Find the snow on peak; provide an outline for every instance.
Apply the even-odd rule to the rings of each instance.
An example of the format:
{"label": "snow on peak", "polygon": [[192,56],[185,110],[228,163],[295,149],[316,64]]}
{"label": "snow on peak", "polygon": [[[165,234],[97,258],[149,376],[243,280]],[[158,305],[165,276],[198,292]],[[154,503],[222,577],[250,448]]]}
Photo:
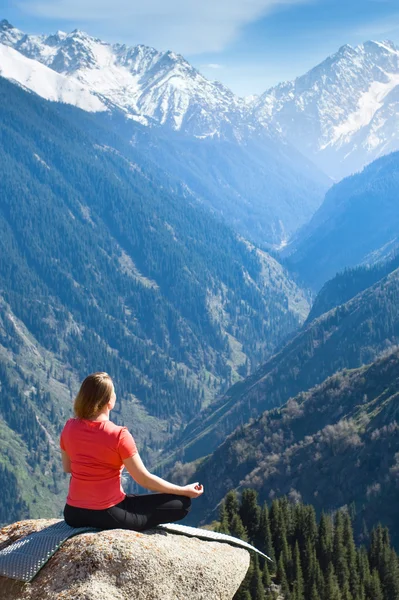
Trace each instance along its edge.
{"label": "snow on peak", "polygon": [[208,80],[180,55],[171,51],[161,52],[143,45],[132,47],[118,44],[110,45],[77,29],[68,34],[61,32],[48,36],[23,35],[14,39],[5,36],[4,32],[0,31],[0,42],[11,46],[27,57],[38,61],[58,73],[79,81],[83,87],[109,104],[125,112],[127,116],[141,117],[144,123],[148,118],[176,130],[181,130],[194,135],[207,136],[221,130],[224,124],[236,123],[239,128],[249,116],[245,101],[238,98],[222,84]]}
{"label": "snow on peak", "polygon": [[12,45],[18,42],[24,34],[12,25],[4,18],[0,23],[0,41],[9,45]]}
{"label": "snow on peak", "polygon": [[347,44],[307,73],[293,81],[277,86],[266,92],[255,105],[255,116],[264,123],[270,123],[291,143],[332,177],[339,178],[359,169],[381,153],[399,148],[399,134],[395,120],[399,110],[399,103],[394,92],[399,84],[399,51],[392,41],[369,41],[354,47]]}
{"label": "snow on peak", "polygon": [[0,75],[34,92],[47,100],[71,104],[90,112],[97,112],[106,110],[105,105],[95,96],[86,89],[77,81],[59,74],[34,60],[28,58],[12,48],[0,43]]}
{"label": "snow on peak", "polygon": [[[71,90],[66,96],[65,80],[72,82],[77,105],[90,106],[90,110],[119,109],[127,116],[143,124],[156,122],[174,130],[180,130],[199,139],[227,137],[242,141],[248,133],[272,136],[289,142],[333,177],[340,177],[360,168],[380,152],[396,149],[397,128],[395,117],[399,111],[399,51],[392,41],[369,41],[357,46],[344,45],[334,54],[294,81],[281,83],[259,97],[239,98],[220,82],[208,80],[179,54],[171,51],[162,52],[144,45],[108,44],[77,29],[69,33],[60,31],[48,36],[25,35],[6,21],[0,21],[0,42],[49,68],[52,73],[62,76],[61,95],[73,103]],[[53,90],[50,94],[43,80],[34,90],[45,97],[58,98],[61,94]],[[22,74],[21,83],[30,87]],[[8,77],[13,78],[12,72],[8,70]]]}

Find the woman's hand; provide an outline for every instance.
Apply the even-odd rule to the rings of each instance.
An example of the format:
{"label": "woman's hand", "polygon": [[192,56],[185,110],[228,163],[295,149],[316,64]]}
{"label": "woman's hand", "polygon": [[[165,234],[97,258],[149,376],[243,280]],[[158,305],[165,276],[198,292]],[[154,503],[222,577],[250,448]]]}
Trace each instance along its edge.
{"label": "woman's hand", "polygon": [[191,498],[195,498],[199,496],[203,493],[203,486],[197,482],[184,486],[175,485],[149,472],[144,465],[138,453],[129,458],[122,461],[129,473],[138,484],[147,489],[155,492],[168,493],[187,496]]}
{"label": "woman's hand", "polygon": [[182,492],[183,490],[183,495],[187,496],[191,498],[196,498],[203,494],[204,490],[203,486],[197,482],[195,483],[189,484],[185,486],[181,486]]}

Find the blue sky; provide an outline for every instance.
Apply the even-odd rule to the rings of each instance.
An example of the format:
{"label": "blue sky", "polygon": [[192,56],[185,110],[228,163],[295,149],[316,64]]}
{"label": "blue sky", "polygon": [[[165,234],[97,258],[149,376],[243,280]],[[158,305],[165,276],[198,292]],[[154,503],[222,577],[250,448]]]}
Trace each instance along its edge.
{"label": "blue sky", "polygon": [[0,18],[6,18],[15,26],[29,33],[51,33],[58,29],[69,31],[78,27],[109,42],[144,43],[161,50],[170,49],[182,54],[209,78],[220,80],[241,95],[261,93],[274,84],[302,74],[346,43],[353,45],[369,39],[390,39],[399,45],[399,0],[17,0],[0,0]]}

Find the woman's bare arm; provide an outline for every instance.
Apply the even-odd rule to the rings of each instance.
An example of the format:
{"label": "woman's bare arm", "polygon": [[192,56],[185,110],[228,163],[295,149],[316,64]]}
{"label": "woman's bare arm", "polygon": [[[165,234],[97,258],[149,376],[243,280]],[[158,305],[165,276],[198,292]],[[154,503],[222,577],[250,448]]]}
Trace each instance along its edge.
{"label": "woman's bare arm", "polygon": [[63,450],[61,448],[62,461],[63,469],[65,473],[71,473],[71,463],[69,455]]}
{"label": "woman's bare arm", "polygon": [[[143,463],[138,453],[131,457],[122,461],[127,470],[132,477],[139,485],[148,490],[156,492],[171,493],[179,495],[184,495],[193,498],[200,496],[203,492],[203,487],[196,483],[191,484],[184,486],[179,486],[171,483],[149,472]],[[198,490],[195,486],[199,487]]]}

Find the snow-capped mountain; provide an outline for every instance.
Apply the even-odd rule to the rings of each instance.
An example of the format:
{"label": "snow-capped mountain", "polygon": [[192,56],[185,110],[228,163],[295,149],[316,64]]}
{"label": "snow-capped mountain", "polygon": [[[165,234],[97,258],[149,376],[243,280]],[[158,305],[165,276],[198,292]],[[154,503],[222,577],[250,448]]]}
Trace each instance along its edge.
{"label": "snow-capped mountain", "polygon": [[335,54],[304,75],[291,82],[283,83],[268,91],[253,103],[255,115],[260,122],[274,125],[287,140],[305,154],[329,175],[338,179],[358,170],[376,158],[399,148],[399,51],[392,42],[376,42],[370,41],[356,47],[344,46]]}
{"label": "snow-capped mountain", "polygon": [[[142,154],[154,161],[202,203],[225,218],[241,235],[258,243],[280,245],[300,226],[308,220],[321,203],[331,180],[266,123],[262,124],[255,118],[250,101],[237,97],[220,83],[208,81],[182,57],[169,51],[163,52],[141,45],[133,47],[117,44],[111,45],[77,30],[68,34],[60,31],[53,35],[26,35],[4,20],[0,24],[0,45],[16,59],[14,68],[3,69],[3,74],[46,98],[71,102],[64,96],[53,91],[66,80],[82,92],[75,104],[84,109],[85,101],[93,112],[93,98],[99,103],[97,108],[105,128],[110,128]],[[31,68],[32,75],[14,76],[21,71],[20,61]]]}
{"label": "snow-capped mountain", "polygon": [[181,56],[169,51],[163,52],[141,45],[133,47],[117,44],[111,45],[77,30],[68,34],[61,32],[48,36],[27,35],[12,26],[5,20],[0,25],[0,43],[11,46],[27,57],[38,61],[62,75],[72,77],[100,98],[102,102],[106,99],[112,106],[122,110],[131,117],[144,123],[150,118],[161,124],[200,137],[219,136],[232,130],[237,135],[243,126],[247,127],[253,119],[244,99],[237,98],[231,91],[218,82],[210,82],[204,77]]}
{"label": "snow-capped mountain", "polygon": [[156,123],[198,138],[234,139],[245,142],[248,137],[258,136],[294,147],[331,177],[338,179],[359,170],[376,158],[399,148],[399,51],[392,42],[367,42],[356,47],[346,46],[304,75],[291,82],[283,83],[264,93],[261,97],[239,98],[221,83],[209,81],[181,56],[169,51],[163,52],[141,45],[130,47],[119,44],[109,44],[76,30],[68,34],[60,31],[52,35],[27,35],[5,21],[0,21],[0,43],[12,47],[26,57],[38,61],[64,77],[71,78],[90,94],[97,96],[102,105],[122,110],[126,116],[144,124]]}

